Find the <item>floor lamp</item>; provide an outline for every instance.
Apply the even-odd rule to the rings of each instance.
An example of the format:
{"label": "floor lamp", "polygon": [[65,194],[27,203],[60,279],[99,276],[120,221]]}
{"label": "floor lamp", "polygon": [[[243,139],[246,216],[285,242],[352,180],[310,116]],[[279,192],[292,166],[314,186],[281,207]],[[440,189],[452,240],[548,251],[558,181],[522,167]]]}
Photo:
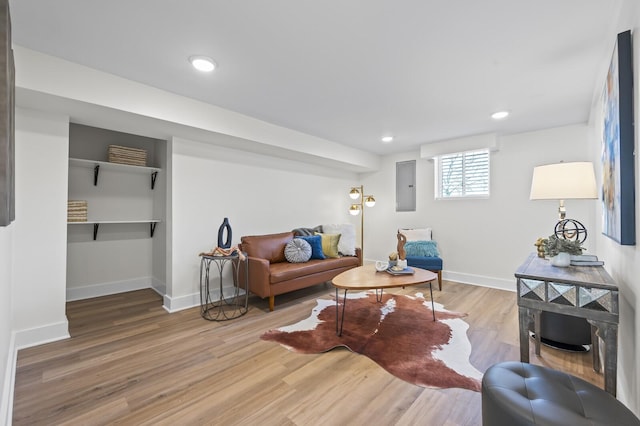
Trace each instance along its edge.
{"label": "floor lamp", "polygon": [[364,264],[364,206],[369,207],[373,207],[375,204],[375,198],[371,195],[364,195],[364,190],[362,185],[358,187],[352,187],[349,195],[353,202],[350,207],[349,212],[352,216],[360,215],[360,245],[362,260],[362,264]]}

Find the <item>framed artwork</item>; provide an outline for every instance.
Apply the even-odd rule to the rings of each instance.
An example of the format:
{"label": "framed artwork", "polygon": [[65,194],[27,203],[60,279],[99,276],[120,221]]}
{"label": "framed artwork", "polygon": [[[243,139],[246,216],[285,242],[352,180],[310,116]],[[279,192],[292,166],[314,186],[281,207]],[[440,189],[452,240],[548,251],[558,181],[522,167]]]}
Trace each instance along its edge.
{"label": "framed artwork", "polygon": [[634,144],[633,81],[631,31],[618,34],[616,43],[607,75],[603,96],[602,167],[602,185],[601,198],[603,215],[602,220],[603,234],[623,245],[635,245],[636,235],[635,224]]}
{"label": "framed artwork", "polygon": [[15,101],[15,70],[11,39],[11,27],[8,0],[0,0],[0,226],[8,226],[15,218],[15,161],[14,140],[15,131],[14,127]]}

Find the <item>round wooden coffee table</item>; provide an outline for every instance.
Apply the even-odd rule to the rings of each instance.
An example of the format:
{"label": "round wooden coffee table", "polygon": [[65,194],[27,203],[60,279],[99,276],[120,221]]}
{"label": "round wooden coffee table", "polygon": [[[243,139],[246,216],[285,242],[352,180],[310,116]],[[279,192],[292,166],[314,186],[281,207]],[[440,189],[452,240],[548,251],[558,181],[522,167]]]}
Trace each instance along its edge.
{"label": "round wooden coffee table", "polygon": [[[346,271],[339,274],[333,278],[332,283],[336,290],[336,335],[341,336],[342,334],[347,295],[347,291],[352,290],[376,290],[376,298],[379,303],[382,299],[382,293],[384,289],[395,288],[428,283],[430,291],[433,316],[435,322],[435,313],[432,288],[432,282],[438,278],[436,273],[415,267],[411,267],[415,273],[411,274],[402,274],[394,275],[388,272],[377,272],[374,264],[369,265],[361,266]],[[344,290],[343,303],[341,318],[339,324],[339,289]],[[378,296],[378,289],[380,292]]]}

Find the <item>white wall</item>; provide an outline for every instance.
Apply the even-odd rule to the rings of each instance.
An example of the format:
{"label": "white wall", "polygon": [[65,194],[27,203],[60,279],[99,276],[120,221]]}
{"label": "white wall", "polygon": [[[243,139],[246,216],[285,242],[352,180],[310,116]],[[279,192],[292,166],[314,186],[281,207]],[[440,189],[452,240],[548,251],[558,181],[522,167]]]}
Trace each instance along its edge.
{"label": "white wall", "polygon": [[6,227],[0,227],[0,292],[4,295],[0,299],[0,424],[10,424],[15,365],[15,351],[12,330],[12,262],[13,258],[12,253],[13,238],[12,237],[14,225]]}
{"label": "white wall", "polygon": [[238,244],[241,236],[289,231],[298,227],[311,227],[326,223],[348,223],[351,219],[348,213],[349,200],[348,193],[351,186],[357,184],[355,175],[305,164],[258,155],[177,138],[172,141],[173,150],[171,179],[172,183],[172,280],[164,306],[171,311],[198,304],[200,253],[209,251],[217,245],[217,231],[225,216],[229,219],[232,229],[232,244]]}
{"label": "white wall", "polygon": [[[601,234],[603,228],[600,219],[602,215],[602,207],[598,202],[594,209],[597,219],[597,250],[599,257],[605,261],[605,268],[615,280],[619,287],[620,316],[619,320],[617,397],[630,408],[636,415],[640,416],[640,244],[640,169],[638,165],[638,155],[635,157],[635,172],[636,246],[622,246]],[[640,26],[640,6],[636,0],[625,0],[619,19],[611,33],[612,50],[617,33],[631,29],[633,34],[634,78],[635,137],[636,151],[640,137],[640,95],[640,34],[638,30]],[[602,128],[601,106],[602,99],[599,95],[592,109],[590,141],[592,145],[593,160],[597,167],[596,174],[601,185],[600,153]],[[605,74],[610,58],[603,58],[603,74],[600,83],[596,88],[596,94],[600,95],[604,82]]]}
{"label": "white wall", "polygon": [[16,217],[13,233],[13,326],[16,333],[16,347],[19,348],[68,337],[68,327],[65,311],[66,249],[66,214],[68,162],[68,117],[50,115],[29,110],[17,109],[16,114]]}
{"label": "white wall", "polygon": [[[501,138],[498,151],[491,153],[491,196],[487,199],[434,200],[434,180],[433,161],[419,158],[419,152],[396,155],[384,158],[381,171],[364,177],[365,192],[374,194],[377,202],[375,207],[365,209],[365,253],[368,260],[383,259],[396,248],[396,230],[400,227],[432,227],[444,262],[444,277],[455,281],[515,290],[514,272],[530,252],[536,251],[533,244],[537,238],[550,236],[557,220],[557,201],[529,201],[529,195],[533,168],[538,165],[566,161],[584,161],[589,159],[588,131],[586,125],[576,125],[515,135]],[[395,162],[413,159],[417,160],[416,181],[416,194],[417,208],[415,212],[395,212]],[[580,220],[591,232],[595,231],[593,220],[595,200],[567,200],[568,217]],[[586,247],[592,247],[592,237],[586,241]],[[456,142],[451,141],[452,152],[456,151]]]}

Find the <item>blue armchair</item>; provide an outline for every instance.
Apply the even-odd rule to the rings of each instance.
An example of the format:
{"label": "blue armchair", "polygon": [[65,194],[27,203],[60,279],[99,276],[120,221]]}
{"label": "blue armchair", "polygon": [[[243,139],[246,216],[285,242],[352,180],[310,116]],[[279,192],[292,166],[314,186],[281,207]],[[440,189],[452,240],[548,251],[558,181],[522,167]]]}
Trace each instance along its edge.
{"label": "blue armchair", "polygon": [[442,273],[443,261],[440,257],[436,256],[412,256],[406,255],[407,265],[424,269],[437,273],[438,279],[438,289],[442,291]]}
{"label": "blue armchair", "polygon": [[405,246],[407,265],[431,271],[437,274],[438,278],[438,288],[442,291],[442,277],[443,261],[439,253],[436,242],[432,238],[432,233],[431,228],[424,228],[422,229],[399,229],[398,232],[402,233],[406,238]]}

